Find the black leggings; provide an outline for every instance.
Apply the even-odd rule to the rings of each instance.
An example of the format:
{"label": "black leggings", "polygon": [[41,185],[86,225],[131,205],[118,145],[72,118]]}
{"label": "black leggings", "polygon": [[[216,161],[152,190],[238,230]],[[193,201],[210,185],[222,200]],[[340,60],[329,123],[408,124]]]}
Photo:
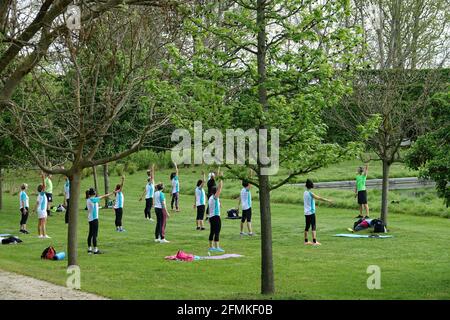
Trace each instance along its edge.
{"label": "black leggings", "polygon": [[145,218],[151,218],[151,209],[153,202],[153,198],[147,198],[146,200],[145,198],[146,204],[145,208],[144,210]]}
{"label": "black leggings", "polygon": [[115,226],[117,227],[121,227],[122,225],[123,208],[116,208],[115,211],[116,218],[115,219]]}
{"label": "black leggings", "polygon": [[171,203],[171,207],[172,211],[175,203],[175,207],[178,211],[179,207],[179,193],[177,192],[172,194]]}
{"label": "black leggings", "polygon": [[65,216],[65,223],[67,224],[69,223],[69,219],[70,205],[70,199],[65,200],[67,201]]}
{"label": "black leggings", "polygon": [[157,220],[157,221],[155,229],[155,239],[156,239],[160,238],[161,240],[165,238],[165,230],[166,218],[162,208],[155,208],[155,212]]}
{"label": "black leggings", "polygon": [[311,226],[312,231],[316,231],[316,219],[315,214],[310,214],[312,215],[305,215],[306,224],[305,229],[305,231],[309,231],[309,230]]}
{"label": "black leggings", "polygon": [[209,241],[213,241],[218,242],[221,229],[221,221],[220,216],[214,216],[209,218],[210,226],[210,230]]}
{"label": "black leggings", "polygon": [[89,222],[89,233],[87,241],[90,248],[93,243],[94,248],[95,247],[97,247],[97,240],[99,224],[98,223],[98,219],[96,219],[94,220]]}
{"label": "black leggings", "polygon": [[21,217],[20,224],[21,226],[26,224],[27,222],[27,221],[29,214],[29,210],[27,206],[26,208],[22,208],[20,209],[21,213]]}

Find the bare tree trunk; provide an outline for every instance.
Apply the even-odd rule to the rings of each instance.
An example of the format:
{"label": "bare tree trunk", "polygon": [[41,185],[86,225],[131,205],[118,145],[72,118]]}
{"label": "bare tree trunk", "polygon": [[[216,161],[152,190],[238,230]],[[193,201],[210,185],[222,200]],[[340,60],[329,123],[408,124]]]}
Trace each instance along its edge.
{"label": "bare tree trunk", "polygon": [[99,192],[98,184],[98,180],[96,166],[94,166],[92,167],[93,171],[94,187],[97,193],[98,192]]}
{"label": "bare tree trunk", "polygon": [[[262,258],[261,265],[262,269],[261,280],[261,294],[275,294],[272,248],[272,232],[271,223],[270,194],[269,177],[266,175],[261,175],[261,170],[259,170],[258,177],[259,181],[261,225],[261,250]],[[259,101],[264,111],[268,111],[268,101],[266,83],[266,54],[267,50],[266,43],[266,22],[265,13],[267,4],[266,0],[257,0],[257,7],[258,47],[257,57],[258,71],[258,89]]]}
{"label": "bare tree trunk", "polygon": [[384,160],[382,160],[383,173],[382,182],[382,199],[381,214],[381,218],[385,225],[387,226],[388,204],[389,181],[389,177],[390,165],[391,165],[388,161]]}
{"label": "bare tree trunk", "polygon": [[78,265],[77,260],[77,232],[79,205],[80,194],[81,184],[81,170],[78,169],[74,171],[73,175],[69,177],[70,181],[70,208],[68,230],[68,249],[67,247],[68,255],[68,266],[74,265]]}
{"label": "bare tree trunk", "polygon": [[273,259],[272,246],[271,208],[270,207],[270,198],[269,177],[266,175],[259,175],[259,194],[261,222],[261,252],[262,256],[261,267],[261,294],[275,294]]}
{"label": "bare tree trunk", "polygon": [[[103,167],[104,184],[105,190],[105,194],[108,194],[109,192],[109,166],[108,164],[104,164]],[[109,197],[106,197],[105,200],[105,208],[107,208],[108,207]]]}
{"label": "bare tree trunk", "polygon": [[2,210],[3,206],[3,168],[0,167],[0,210]]}

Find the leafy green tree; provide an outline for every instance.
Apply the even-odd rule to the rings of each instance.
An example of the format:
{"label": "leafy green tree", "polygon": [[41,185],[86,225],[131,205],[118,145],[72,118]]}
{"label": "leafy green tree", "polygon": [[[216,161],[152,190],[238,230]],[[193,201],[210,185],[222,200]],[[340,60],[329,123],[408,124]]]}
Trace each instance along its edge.
{"label": "leafy green tree", "polygon": [[446,92],[439,93],[433,96],[429,110],[429,114],[432,125],[429,132],[421,136],[415,141],[405,158],[406,163],[411,169],[420,170],[420,177],[431,179],[436,182],[436,188],[439,197],[443,198],[447,207],[450,207],[450,113],[450,90]]}
{"label": "leafy green tree", "polygon": [[[374,115],[378,115],[381,119],[377,133],[367,141],[367,151],[373,151],[376,155],[375,160],[381,160],[383,170],[381,208],[381,217],[385,224],[388,225],[388,197],[390,168],[393,163],[402,161],[400,152],[402,141],[413,140],[428,130],[426,110],[434,93],[441,91],[448,76],[449,69],[421,70],[384,69],[386,70],[367,70],[359,72],[356,76],[354,82],[353,92],[344,98],[338,106],[324,115],[327,124],[331,127],[333,132],[345,132],[336,139],[356,139],[359,134],[358,125],[362,125]],[[336,137],[328,137],[333,141]]]}
{"label": "leafy green tree", "polygon": [[[352,75],[354,58],[353,49],[358,43],[358,31],[340,23],[349,13],[348,1],[331,1],[267,0],[249,1],[242,0],[223,2],[213,1],[191,9],[190,18],[185,24],[190,39],[185,46],[173,49],[173,61],[179,61],[171,70],[175,85],[179,87],[186,105],[186,110],[193,120],[202,120],[204,129],[217,128],[223,131],[233,128],[279,130],[279,150],[269,133],[267,144],[270,152],[279,154],[279,166],[289,169],[287,176],[277,178],[271,177],[268,172],[270,165],[259,157],[255,163],[248,160],[242,165],[226,163],[230,175],[236,178],[248,180],[259,189],[259,196],[261,220],[261,253],[262,257],[261,292],[266,295],[275,293],[274,271],[272,256],[272,236],[270,191],[278,188],[297,177],[345,158],[357,156],[362,144],[351,142],[344,146],[323,142],[327,129],[321,118],[322,110],[333,107],[350,88],[348,79]],[[359,126],[361,135],[365,135],[376,126],[373,122],[364,127]]]}

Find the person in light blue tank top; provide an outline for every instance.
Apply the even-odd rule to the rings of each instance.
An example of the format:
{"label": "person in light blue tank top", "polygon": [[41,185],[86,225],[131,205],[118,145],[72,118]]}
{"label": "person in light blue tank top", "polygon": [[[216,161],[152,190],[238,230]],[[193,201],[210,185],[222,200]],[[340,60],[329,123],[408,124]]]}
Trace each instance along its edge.
{"label": "person in light blue tank top", "polygon": [[153,206],[153,201],[155,190],[155,165],[153,164],[151,170],[147,170],[147,183],[144,189],[144,191],[139,200],[140,201],[141,201],[145,198],[146,203],[144,211],[144,218],[149,220],[152,222],[154,221],[151,216],[151,209]]}
{"label": "person in light blue tank top", "polygon": [[171,203],[171,210],[173,211],[175,204],[175,208],[176,212],[180,212],[179,205],[179,192],[180,188],[179,183],[179,171],[177,166],[175,162],[173,162],[176,172],[171,173],[170,177],[172,188],[171,196],[172,194]]}
{"label": "person in light blue tank top", "polygon": [[208,200],[209,206],[209,211],[208,213],[210,225],[209,246],[209,251],[214,252],[224,252],[224,250],[220,247],[219,242],[219,238],[221,229],[220,206],[220,194],[222,190],[223,186],[223,180],[221,179],[218,187],[212,187],[212,194]]}
{"label": "person in light blue tank top", "polygon": [[[331,203],[332,201],[328,199],[319,196],[315,194],[311,191],[314,187],[313,181],[307,178],[306,185],[307,190],[305,190],[303,199],[304,205],[305,224],[304,237],[304,244],[307,245],[313,244],[314,245],[320,245],[316,238],[316,215],[315,200],[319,200]],[[309,242],[308,237],[308,232],[311,226],[312,231],[313,243]]]}
{"label": "person in light blue tank top", "polygon": [[116,216],[115,221],[116,231],[119,232],[124,232],[125,230],[123,229],[122,220],[123,215],[124,199],[123,189],[125,177],[123,175],[121,178],[121,183],[116,185],[115,191],[114,192],[116,197],[115,206],[114,204],[115,216]]}
{"label": "person in light blue tank top", "polygon": [[206,194],[203,188],[205,181],[205,174],[206,173],[202,172],[203,178],[203,180],[198,180],[194,193],[194,202],[193,206],[194,210],[197,209],[196,224],[196,230],[205,230],[204,225],[205,208],[206,204]]}

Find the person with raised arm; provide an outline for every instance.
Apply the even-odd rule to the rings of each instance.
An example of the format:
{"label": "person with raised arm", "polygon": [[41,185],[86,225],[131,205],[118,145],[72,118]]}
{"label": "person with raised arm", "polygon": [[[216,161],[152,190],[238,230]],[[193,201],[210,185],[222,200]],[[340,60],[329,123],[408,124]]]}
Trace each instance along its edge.
{"label": "person with raised arm", "polygon": [[174,203],[175,205],[176,212],[179,212],[179,171],[177,166],[175,162],[173,162],[176,171],[171,173],[170,177],[172,188],[171,196],[172,194],[171,203],[171,209],[173,212],[174,207]]}
{"label": "person with raised arm", "polygon": [[203,188],[205,180],[205,173],[202,171],[203,180],[198,180],[196,186],[195,191],[194,204],[192,208],[197,209],[196,224],[197,227],[196,230],[205,230],[204,225],[205,208],[206,202],[206,196],[205,192]]}
{"label": "person with raised arm", "polygon": [[144,214],[145,218],[145,219],[149,219],[150,221],[154,221],[151,217],[151,211],[153,204],[153,200],[155,189],[154,181],[155,173],[155,165],[153,164],[151,168],[151,170],[147,170],[147,183],[144,189],[144,191],[139,200],[140,201],[142,201],[145,195],[146,206],[145,204]]}
{"label": "person with raised arm", "polygon": [[104,253],[100,251],[97,246],[97,241],[99,226],[99,203],[101,199],[108,197],[114,194],[114,192],[109,193],[102,196],[97,196],[96,190],[94,188],[90,188],[87,192],[88,199],[87,200],[88,217],[89,227],[89,231],[87,240],[88,246],[88,254],[100,254]]}
{"label": "person with raised arm", "polygon": [[[369,208],[368,204],[366,187],[366,183],[368,172],[368,164],[366,164],[365,167],[359,167],[357,171],[356,181],[355,188],[355,198],[356,196],[358,201],[359,207],[359,215],[355,218],[369,218]],[[363,207],[365,211],[365,216],[363,216]]]}
{"label": "person with raised arm", "polygon": [[116,185],[114,192],[116,198],[114,206],[115,214],[115,221],[116,231],[118,232],[122,232],[126,231],[123,228],[122,222],[124,203],[124,197],[123,190],[125,178],[125,176],[121,176],[121,183]]}
{"label": "person with raised arm", "polygon": [[219,186],[217,187],[214,186],[211,191],[212,191],[212,195],[210,197],[208,201],[209,205],[209,211],[208,213],[210,225],[209,246],[209,251],[216,252],[224,252],[224,250],[220,247],[219,242],[220,238],[221,224],[220,210],[221,206],[220,201],[220,196],[223,186],[223,179],[220,179]]}
{"label": "person with raised arm", "polygon": [[[311,244],[317,246],[322,244],[317,241],[316,230],[316,217],[315,200],[323,201],[331,203],[333,202],[329,199],[323,198],[313,193],[312,190],[314,187],[313,181],[307,178],[306,185],[306,189],[304,193],[304,211],[305,219],[304,242],[305,246]],[[311,226],[313,242],[309,242],[308,237],[308,232]]]}
{"label": "person with raised arm", "polygon": [[46,193],[46,182],[45,175],[42,171],[41,176],[42,184],[38,185],[37,191],[38,191],[37,201],[35,206],[32,212],[37,212],[38,220],[38,237],[42,239],[45,238],[50,238],[46,232],[46,225],[48,214],[47,216],[48,210],[47,212],[48,199]]}

